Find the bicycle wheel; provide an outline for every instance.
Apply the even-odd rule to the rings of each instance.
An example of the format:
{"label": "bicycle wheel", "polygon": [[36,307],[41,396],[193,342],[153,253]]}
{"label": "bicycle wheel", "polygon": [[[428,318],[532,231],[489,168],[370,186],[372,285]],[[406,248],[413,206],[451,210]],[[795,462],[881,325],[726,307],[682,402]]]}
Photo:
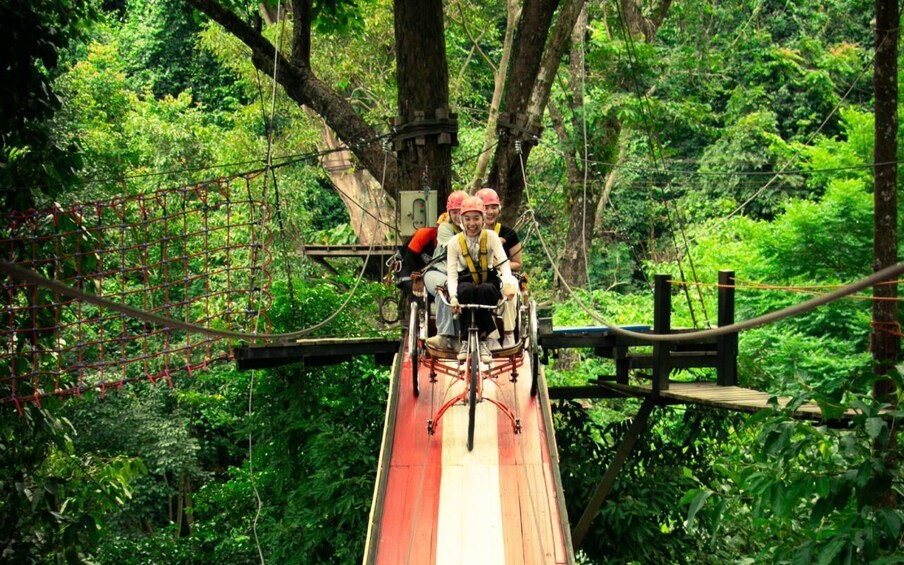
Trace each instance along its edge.
{"label": "bicycle wheel", "polygon": [[419,325],[418,302],[411,302],[410,307],[410,315],[408,333],[408,345],[411,362],[412,377],[413,393],[415,397],[419,396],[419,382],[418,378],[419,372],[419,346],[418,339]]}
{"label": "bicycle wheel", "polygon": [[399,322],[403,311],[403,302],[405,298],[404,296],[394,297],[382,297],[378,299],[379,316],[384,323],[388,325],[391,325]]}
{"label": "bicycle wheel", "polygon": [[468,361],[468,385],[469,389],[468,400],[469,417],[468,424],[467,447],[468,451],[473,450],[478,385],[480,377],[479,368],[479,360],[478,341],[476,332],[469,332]]}
{"label": "bicycle wheel", "polygon": [[539,324],[536,309],[536,304],[532,299],[529,303],[529,315],[528,319],[529,327],[530,352],[531,370],[531,388],[530,392],[531,396],[536,396],[538,391],[540,347],[538,342],[539,338]]}

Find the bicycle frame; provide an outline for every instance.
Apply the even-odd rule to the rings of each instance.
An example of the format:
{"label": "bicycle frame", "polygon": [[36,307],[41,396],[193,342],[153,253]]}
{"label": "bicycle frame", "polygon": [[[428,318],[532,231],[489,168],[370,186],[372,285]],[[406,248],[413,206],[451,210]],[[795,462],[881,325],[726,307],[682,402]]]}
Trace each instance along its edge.
{"label": "bicycle frame", "polygon": [[[483,388],[485,380],[493,381],[493,377],[505,371],[492,372],[493,362],[489,364],[485,370],[481,370],[481,364],[479,360],[480,338],[476,322],[476,316],[471,316],[468,332],[468,340],[467,355],[464,361],[458,361],[458,367],[452,377],[464,381],[465,387],[462,392],[446,401],[439,409],[434,418],[428,420],[427,425],[428,433],[432,435],[444,413],[452,406],[460,402],[466,403],[469,408],[468,443],[468,451],[472,450],[475,419],[476,404],[483,400],[487,400],[494,405],[508,417],[512,424],[514,433],[521,433],[521,423],[509,407],[493,398],[483,397]],[[494,305],[472,304],[459,305],[463,309],[471,309],[475,311],[482,309],[489,310],[497,310],[506,300]],[[517,367],[524,361],[519,356],[517,364],[514,358],[510,358],[512,365],[512,382],[517,381]],[[431,372],[431,380],[435,380],[435,374]],[[443,296],[439,299],[449,305]]]}

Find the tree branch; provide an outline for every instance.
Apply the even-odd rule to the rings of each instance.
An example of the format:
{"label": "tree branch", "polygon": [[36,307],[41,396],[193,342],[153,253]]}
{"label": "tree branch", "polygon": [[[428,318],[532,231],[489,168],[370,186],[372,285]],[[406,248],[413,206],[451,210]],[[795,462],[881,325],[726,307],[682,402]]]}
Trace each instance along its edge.
{"label": "tree branch", "polygon": [[478,52],[488,65],[494,74],[497,72],[497,68],[490,58],[479,45],[478,41],[486,32],[486,28],[482,31],[479,37],[475,39],[468,26],[466,20],[460,0],[456,2],[460,17],[460,24],[468,37],[473,46]]}
{"label": "tree branch", "polygon": [[294,0],[292,4],[293,8],[293,44],[291,54],[291,59],[294,64],[299,66],[310,67],[311,45],[310,35],[311,31],[312,0]]}
{"label": "tree branch", "polygon": [[585,0],[566,0],[558,15],[552,35],[543,57],[538,75],[531,94],[530,101],[527,108],[528,123],[523,125],[539,127],[542,114],[548,100],[552,84],[559,64],[571,37],[572,31],[584,5]]}
{"label": "tree branch", "polygon": [[[297,25],[298,19],[304,20],[304,5],[309,4],[309,0],[305,0],[300,3],[302,14],[294,14],[296,28],[293,33],[292,61],[277,52],[275,46],[252,27],[218,2],[211,0],[185,0],[188,4],[204,13],[251,49],[252,61],[256,68],[269,76],[273,72],[275,59],[276,79],[290,98],[299,104],[309,107],[322,117],[343,141],[350,145],[353,153],[377,179],[382,176],[385,159],[374,129],[359,116],[349,102],[315,76],[309,65],[310,51],[310,16],[306,26],[302,20],[301,30]],[[395,178],[395,162],[391,161],[387,166],[386,178]],[[396,190],[386,189],[394,197]]]}
{"label": "tree branch", "polygon": [[186,3],[205,14],[220,25],[250,48],[254,52],[275,52],[275,47],[254,28],[217,2],[210,0],[186,0]]}

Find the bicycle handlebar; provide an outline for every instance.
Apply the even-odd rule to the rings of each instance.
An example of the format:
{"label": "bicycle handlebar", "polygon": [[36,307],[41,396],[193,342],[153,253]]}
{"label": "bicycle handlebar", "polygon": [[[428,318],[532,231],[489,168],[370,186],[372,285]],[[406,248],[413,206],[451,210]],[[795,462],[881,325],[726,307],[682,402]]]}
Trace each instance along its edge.
{"label": "bicycle handlebar", "polygon": [[[463,309],[479,309],[494,310],[498,308],[504,304],[508,299],[504,295],[501,300],[497,304],[493,305],[477,304],[459,304],[459,307]],[[451,303],[447,300],[444,294],[438,292],[437,296],[444,304],[451,307]]]}

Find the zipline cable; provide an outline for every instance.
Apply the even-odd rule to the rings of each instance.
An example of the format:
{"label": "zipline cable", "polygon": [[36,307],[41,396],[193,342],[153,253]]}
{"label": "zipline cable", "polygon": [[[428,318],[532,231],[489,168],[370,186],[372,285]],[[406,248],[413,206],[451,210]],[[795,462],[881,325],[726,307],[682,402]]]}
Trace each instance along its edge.
{"label": "zipline cable", "polygon": [[[262,162],[259,158],[228,163],[221,163],[205,166],[189,167],[177,169],[157,171],[112,177],[94,178],[81,181],[75,184],[82,187],[94,184],[114,182],[118,183],[125,180],[130,180],[174,175],[248,165]],[[281,162],[273,163],[271,168],[279,168],[292,165],[309,160],[323,157],[330,154],[342,151],[352,151],[356,148],[381,141],[391,136],[391,134],[380,134],[368,139],[361,140],[354,143],[348,143],[340,147],[313,152],[284,155],[272,158]],[[68,186],[61,183],[44,183],[32,185],[12,185],[10,189],[21,190],[29,190],[55,187],[64,188]],[[257,173],[263,172],[265,168],[261,168],[250,172]]]}

